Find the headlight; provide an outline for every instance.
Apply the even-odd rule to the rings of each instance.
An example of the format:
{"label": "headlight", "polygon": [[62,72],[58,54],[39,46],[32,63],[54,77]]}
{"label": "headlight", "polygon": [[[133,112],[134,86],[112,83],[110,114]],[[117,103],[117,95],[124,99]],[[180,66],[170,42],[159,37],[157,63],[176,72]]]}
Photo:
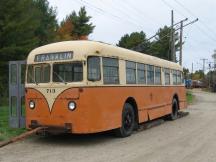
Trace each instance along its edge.
{"label": "headlight", "polygon": [[29,103],[29,107],[32,109],[36,108],[35,107],[35,102],[34,101],[30,101]]}
{"label": "headlight", "polygon": [[72,101],[71,100],[68,104],[68,109],[72,111],[75,110],[76,107],[76,103]]}

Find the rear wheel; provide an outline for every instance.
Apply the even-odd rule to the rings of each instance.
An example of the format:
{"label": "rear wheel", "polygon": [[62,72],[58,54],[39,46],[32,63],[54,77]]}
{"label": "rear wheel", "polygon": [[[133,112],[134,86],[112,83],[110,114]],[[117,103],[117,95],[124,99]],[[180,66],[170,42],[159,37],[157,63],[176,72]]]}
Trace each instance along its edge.
{"label": "rear wheel", "polygon": [[135,113],[133,108],[131,104],[127,103],[125,103],[122,114],[122,126],[116,130],[116,135],[120,137],[127,137],[131,135],[134,129],[135,125]]}
{"label": "rear wheel", "polygon": [[172,120],[176,120],[178,116],[178,103],[177,99],[174,98],[172,102],[172,112],[169,116],[169,119]]}

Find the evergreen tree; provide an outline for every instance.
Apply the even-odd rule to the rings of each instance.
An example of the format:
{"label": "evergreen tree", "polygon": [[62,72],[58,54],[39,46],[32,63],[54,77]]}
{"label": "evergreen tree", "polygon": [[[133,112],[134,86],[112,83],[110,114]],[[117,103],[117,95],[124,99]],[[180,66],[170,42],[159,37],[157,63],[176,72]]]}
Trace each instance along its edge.
{"label": "evergreen tree", "polygon": [[78,14],[74,11],[69,15],[67,16],[65,20],[62,21],[58,30],[58,38],[56,39],[65,40],[75,40],[79,39],[83,36],[87,36],[92,33],[95,27],[92,23],[89,23],[91,16],[87,16],[87,11],[86,13],[85,7],[81,7],[80,12],[79,10]]}
{"label": "evergreen tree", "polygon": [[41,45],[49,43],[54,41],[54,35],[57,23],[55,14],[55,10],[49,6],[48,0],[1,0],[0,3],[0,58],[1,56],[0,65],[0,96],[5,95],[7,96],[8,86],[8,61],[17,60],[21,60],[26,59],[26,57],[31,50]]}
{"label": "evergreen tree", "polygon": [[150,48],[150,42],[146,40],[146,36],[144,32],[142,31],[140,32],[134,32],[129,35],[130,34],[126,34],[122,37],[117,45],[117,46],[125,48],[134,50],[140,52],[144,53],[148,53]]}
{"label": "evergreen tree", "polygon": [[[127,34],[122,37],[117,45],[118,46],[129,49],[134,50],[140,52],[158,57],[163,59],[170,60],[171,60],[170,53],[171,53],[170,42],[170,36],[171,30],[169,27],[165,26],[165,27],[159,29],[156,38],[152,42],[148,41],[144,32],[143,31],[139,32],[134,32],[129,35],[130,34]],[[175,46],[177,52],[179,49],[179,42],[178,33],[175,33]]]}
{"label": "evergreen tree", "polygon": [[38,45],[39,46],[53,42],[56,36],[56,31],[58,26],[56,18],[56,10],[52,7],[50,7],[48,1],[46,0],[34,0],[34,4],[37,10],[38,10],[38,14],[36,15],[39,22],[38,26],[35,32],[35,35],[38,39],[39,40]]}
{"label": "evergreen tree", "polygon": [[[166,27],[161,28],[158,30],[158,34],[155,39],[155,40],[151,42],[150,50],[150,54],[157,57],[168,60],[172,61],[171,60],[171,55],[170,38],[171,29],[169,27],[165,26]],[[178,33],[175,33],[175,50],[178,51],[180,46],[179,47],[179,42]]]}

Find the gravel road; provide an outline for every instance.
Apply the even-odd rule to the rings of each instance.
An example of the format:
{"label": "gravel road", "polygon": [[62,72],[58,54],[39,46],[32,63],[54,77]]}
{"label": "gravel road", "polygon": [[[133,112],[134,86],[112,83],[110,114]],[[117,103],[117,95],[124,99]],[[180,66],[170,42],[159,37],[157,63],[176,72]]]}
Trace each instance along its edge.
{"label": "gravel road", "polygon": [[207,93],[196,90],[194,93],[196,97],[196,102],[192,105],[190,105],[188,111],[190,115],[174,121],[168,121],[160,125],[144,131],[136,132],[130,137],[122,139],[114,137],[108,133],[102,134],[82,136],[60,136],[45,138],[34,136],[23,141],[12,144],[2,148],[0,148],[0,162],[51,162],[55,161],[58,162],[64,161],[77,162],[113,162],[174,162],[180,161],[183,162],[211,162],[216,161],[216,94]]}

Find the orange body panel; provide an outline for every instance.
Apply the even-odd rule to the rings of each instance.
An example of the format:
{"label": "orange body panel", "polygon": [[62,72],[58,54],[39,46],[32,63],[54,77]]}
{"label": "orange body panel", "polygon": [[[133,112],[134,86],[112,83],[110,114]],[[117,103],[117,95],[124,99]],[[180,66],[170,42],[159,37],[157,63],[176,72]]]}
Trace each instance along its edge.
{"label": "orange body panel", "polygon": [[[129,97],[133,97],[136,102],[138,110],[139,123],[154,119],[171,113],[171,105],[173,96],[176,94],[178,95],[180,109],[186,108],[186,103],[185,88],[179,86],[161,87],[94,87],[72,88],[65,90],[54,99],[55,101],[50,111],[47,100],[43,94],[36,90],[32,88],[26,88],[26,126],[30,129],[30,125],[32,120],[36,120],[40,125],[49,126],[53,126],[64,127],[65,123],[71,123],[72,127],[71,133],[94,133],[113,129],[117,128],[121,126],[121,122],[122,110],[125,102]],[[74,111],[70,111],[68,108],[69,101],[75,101],[77,107]],[[37,106],[33,110],[29,108],[29,100],[34,100]]]}

